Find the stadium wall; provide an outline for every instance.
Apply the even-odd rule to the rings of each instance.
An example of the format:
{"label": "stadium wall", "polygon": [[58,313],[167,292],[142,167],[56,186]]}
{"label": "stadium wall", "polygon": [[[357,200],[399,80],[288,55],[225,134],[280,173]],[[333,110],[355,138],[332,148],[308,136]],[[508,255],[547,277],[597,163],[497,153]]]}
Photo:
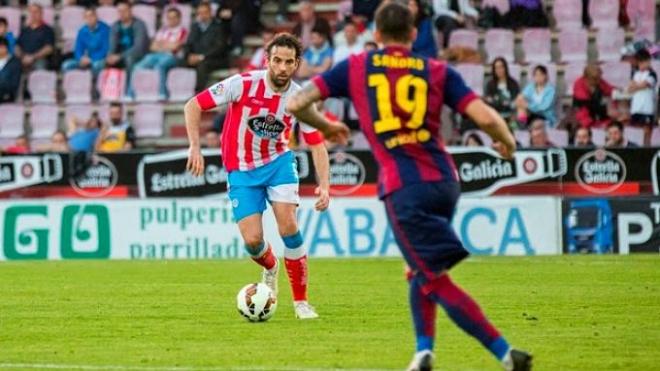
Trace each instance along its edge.
{"label": "stadium wall", "polygon": [[[69,199],[11,200],[0,202],[0,229],[3,248],[0,252],[0,260],[121,259],[233,259],[245,256],[238,230],[233,220],[230,205],[226,199],[179,199],[140,200],[99,199],[95,200]],[[561,199],[554,197],[496,197],[492,198],[465,198],[460,202],[454,222],[455,229],[469,250],[476,255],[553,255],[562,254]],[[300,229],[311,257],[362,257],[399,256],[398,250],[381,202],[374,198],[357,198],[333,198],[331,209],[321,214],[313,210],[315,198],[303,198],[299,213]],[[276,225],[271,213],[267,212],[265,217],[266,237],[281,255],[283,246],[277,234]]]}

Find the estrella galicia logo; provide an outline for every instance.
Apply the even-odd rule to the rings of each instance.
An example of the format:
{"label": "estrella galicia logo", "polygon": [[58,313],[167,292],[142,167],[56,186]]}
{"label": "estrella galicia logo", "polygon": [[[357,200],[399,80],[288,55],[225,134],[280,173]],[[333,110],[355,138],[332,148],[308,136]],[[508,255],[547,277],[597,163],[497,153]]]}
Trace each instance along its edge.
{"label": "estrella galicia logo", "polygon": [[252,117],[248,119],[248,127],[257,135],[263,138],[270,139],[277,139],[285,130],[286,126],[283,122],[279,120],[272,114],[268,114],[265,116],[258,116]]}
{"label": "estrella galicia logo", "polygon": [[92,162],[84,171],[80,176],[70,178],[70,182],[73,188],[80,194],[87,197],[98,197],[106,195],[114,189],[118,181],[118,175],[117,170],[113,163],[104,157],[94,156]]}
{"label": "estrella galicia logo", "polygon": [[651,162],[651,170],[650,168],[653,191],[655,195],[660,195],[660,150],[654,156]]}
{"label": "estrella galicia logo", "polygon": [[333,195],[348,195],[353,193],[359,189],[364,184],[366,175],[366,170],[364,165],[360,159],[353,155],[343,152],[336,152],[329,155],[329,159],[330,193]]}
{"label": "estrella galicia logo", "polygon": [[[92,204],[85,205],[68,205],[63,207],[61,213],[51,214],[48,205],[24,205],[12,206],[6,209],[4,214],[3,237],[2,241],[4,257],[9,260],[42,259],[48,259],[50,254],[55,253],[55,248],[59,246],[59,256],[64,259],[71,259],[108,258],[110,254],[110,221],[108,209],[104,205]],[[60,230],[54,235],[59,235],[59,240],[51,238],[57,228]],[[52,220],[58,216],[60,220]]]}
{"label": "estrella galicia logo", "polygon": [[577,162],[575,169],[575,177],[580,186],[589,191],[595,193],[609,193],[619,188],[624,182],[626,178],[627,170],[626,166],[621,157],[609,151],[602,149],[589,152],[582,156]]}

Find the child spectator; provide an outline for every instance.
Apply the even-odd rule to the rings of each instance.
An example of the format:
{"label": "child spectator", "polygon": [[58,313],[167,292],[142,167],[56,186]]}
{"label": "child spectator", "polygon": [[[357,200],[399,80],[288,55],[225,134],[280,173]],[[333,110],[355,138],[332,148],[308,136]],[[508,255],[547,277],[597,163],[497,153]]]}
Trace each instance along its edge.
{"label": "child spectator", "polygon": [[547,122],[553,128],[557,121],[555,110],[555,89],[553,85],[549,83],[548,72],[546,66],[538,65],[533,69],[533,81],[528,84],[516,100],[516,106],[518,114],[517,119],[519,123],[524,125],[531,122],[536,118],[541,118]]}
{"label": "child spectator", "polygon": [[654,122],[656,97],[655,96],[655,88],[657,84],[657,76],[651,67],[651,54],[645,49],[641,49],[635,55],[637,66],[630,84],[628,90],[632,95],[631,106],[630,110],[631,116],[631,125],[638,127],[644,128],[644,139],[645,145],[649,145]]}

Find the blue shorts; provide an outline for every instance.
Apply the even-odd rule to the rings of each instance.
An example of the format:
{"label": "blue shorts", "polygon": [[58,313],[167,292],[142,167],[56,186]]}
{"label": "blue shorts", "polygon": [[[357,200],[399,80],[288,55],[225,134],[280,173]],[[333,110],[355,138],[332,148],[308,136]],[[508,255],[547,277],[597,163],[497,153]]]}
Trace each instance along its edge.
{"label": "blue shorts", "polygon": [[457,202],[460,195],[460,185],[455,182],[425,182],[406,186],[386,196],[384,200],[390,225],[403,256],[412,270],[420,272],[429,278],[449,269],[470,254],[463,246],[451,224]]}
{"label": "blue shorts", "polygon": [[231,201],[235,220],[238,221],[250,215],[263,213],[266,209],[266,201],[299,204],[299,183],[296,161],[293,152],[289,151],[279,157],[272,162],[249,171],[233,171],[228,174],[228,194]]}

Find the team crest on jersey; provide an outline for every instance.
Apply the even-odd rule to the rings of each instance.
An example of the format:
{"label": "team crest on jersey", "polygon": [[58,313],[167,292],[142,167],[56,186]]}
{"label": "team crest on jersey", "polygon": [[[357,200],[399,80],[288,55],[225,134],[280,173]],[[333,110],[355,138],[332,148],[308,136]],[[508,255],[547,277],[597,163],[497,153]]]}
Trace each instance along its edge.
{"label": "team crest on jersey", "polygon": [[217,83],[217,84],[212,86],[209,90],[213,96],[221,96],[224,92],[225,88],[223,84],[221,83]]}
{"label": "team crest on jersey", "polygon": [[275,115],[269,114],[265,116],[258,116],[252,117],[247,120],[248,126],[255,134],[263,138],[272,139],[276,139],[285,131],[286,125],[281,121],[277,119]]}

